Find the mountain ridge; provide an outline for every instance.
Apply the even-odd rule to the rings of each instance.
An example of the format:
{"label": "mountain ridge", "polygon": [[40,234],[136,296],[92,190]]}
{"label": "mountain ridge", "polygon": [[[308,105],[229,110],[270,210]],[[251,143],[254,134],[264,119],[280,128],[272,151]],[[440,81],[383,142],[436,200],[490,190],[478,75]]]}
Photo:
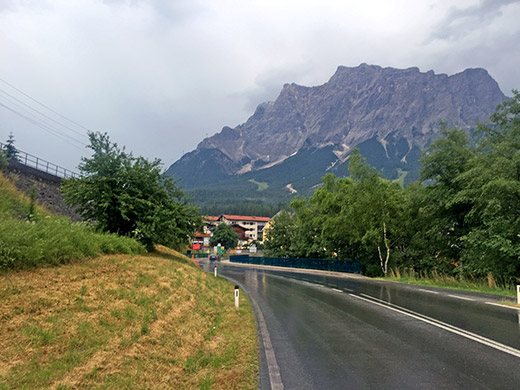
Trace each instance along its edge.
{"label": "mountain ridge", "polygon": [[[189,189],[233,181],[238,177],[257,180],[256,175],[283,187],[293,183],[282,183],[279,177],[269,178],[268,171],[274,172],[299,154],[309,150],[330,149],[329,157],[325,158],[320,154],[322,161],[312,174],[335,171],[345,175],[346,169],[340,171],[353,147],[359,147],[367,160],[383,172],[384,176],[393,179],[403,171],[412,173],[408,178],[416,178],[420,151],[440,133],[440,122],[445,122],[448,127],[460,127],[469,131],[477,122],[487,120],[498,104],[506,98],[495,81],[484,68],[471,68],[450,76],[432,71],[422,72],[416,67],[401,69],[362,64],[357,67],[339,66],[333,76],[324,84],[311,87],[285,83],[276,101],[260,103],[247,121],[233,128],[226,126],[218,133],[201,141],[195,150],[184,155],[165,172],[182,179],[181,183]],[[304,188],[295,189],[301,193]]]}

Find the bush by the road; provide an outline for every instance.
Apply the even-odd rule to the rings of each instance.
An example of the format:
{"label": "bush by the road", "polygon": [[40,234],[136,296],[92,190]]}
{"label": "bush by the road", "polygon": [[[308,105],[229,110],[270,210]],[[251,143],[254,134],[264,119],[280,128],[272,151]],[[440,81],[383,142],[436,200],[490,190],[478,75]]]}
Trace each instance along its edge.
{"label": "bush by the road", "polygon": [[67,179],[62,188],[67,203],[75,207],[85,220],[90,221],[98,230],[136,238],[151,251],[156,244],[164,245],[176,249],[189,243],[190,236],[198,229],[202,227],[202,220],[196,208],[190,206],[184,193],[171,178],[161,174],[160,160],[149,161],[142,157],[134,157],[116,144],[111,142],[107,134],[89,133],[90,146],[94,154],[89,158],[83,158],[79,168],[83,177]]}

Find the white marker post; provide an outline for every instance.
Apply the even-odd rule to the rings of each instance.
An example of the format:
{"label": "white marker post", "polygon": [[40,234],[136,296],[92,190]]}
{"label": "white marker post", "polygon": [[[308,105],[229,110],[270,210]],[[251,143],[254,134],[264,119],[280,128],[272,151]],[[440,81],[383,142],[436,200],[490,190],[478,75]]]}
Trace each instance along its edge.
{"label": "white marker post", "polygon": [[237,285],[235,285],[235,306],[238,310],[239,306],[239,286]]}
{"label": "white marker post", "polygon": [[214,273],[215,278],[217,275],[217,264],[215,264]]}

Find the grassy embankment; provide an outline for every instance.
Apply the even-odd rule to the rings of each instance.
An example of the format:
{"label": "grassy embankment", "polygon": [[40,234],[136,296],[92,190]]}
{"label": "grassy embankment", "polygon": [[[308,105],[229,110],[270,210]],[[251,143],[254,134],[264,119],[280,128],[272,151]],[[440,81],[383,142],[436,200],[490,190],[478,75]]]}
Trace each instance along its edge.
{"label": "grassy embankment", "polygon": [[487,280],[458,279],[452,276],[444,275],[434,272],[427,274],[420,274],[404,270],[392,269],[384,280],[388,280],[410,284],[451,289],[465,291],[493,294],[506,297],[516,297],[516,286],[502,287],[497,285],[490,274]]}
{"label": "grassy embankment", "polygon": [[168,389],[212,389],[257,388],[258,351],[254,318],[245,294],[241,294],[240,310],[234,308],[233,286],[225,280],[203,272],[188,259],[164,253],[146,256],[108,255],[88,261],[60,266],[21,271],[0,277],[0,351],[0,389],[20,388],[31,389],[43,388],[66,389],[78,388],[135,389],[161,388]]}
{"label": "grassy embankment", "polygon": [[[0,389],[31,389],[46,388],[57,389],[96,388],[117,389],[180,388],[222,389],[257,388],[258,348],[254,318],[245,294],[241,295],[241,309],[234,309],[233,284],[203,272],[188,259],[163,247],[155,254],[134,254],[142,250],[133,240],[119,241],[116,236],[98,235],[85,226],[52,216],[40,208],[36,223],[23,221],[28,200],[19,194],[0,176],[0,216],[3,268],[0,277]],[[106,255],[85,260],[95,255],[96,250],[115,252],[123,248],[134,248],[132,254]],[[27,232],[35,243],[18,236]],[[76,252],[78,247],[87,248],[86,253]],[[51,268],[46,264],[69,263]],[[54,231],[64,237],[55,238]],[[8,224],[15,226],[9,233]],[[94,246],[86,245],[89,241],[95,242]],[[83,262],[74,257],[78,253]],[[16,270],[6,270],[6,265]]]}
{"label": "grassy embankment", "polygon": [[98,234],[87,224],[73,223],[67,218],[54,215],[44,208],[37,205],[26,196],[18,191],[10,181],[0,173],[0,269],[21,269],[48,264],[57,265],[102,254],[117,253],[136,254],[145,252],[143,246],[136,241],[129,238],[121,237],[111,234]]}

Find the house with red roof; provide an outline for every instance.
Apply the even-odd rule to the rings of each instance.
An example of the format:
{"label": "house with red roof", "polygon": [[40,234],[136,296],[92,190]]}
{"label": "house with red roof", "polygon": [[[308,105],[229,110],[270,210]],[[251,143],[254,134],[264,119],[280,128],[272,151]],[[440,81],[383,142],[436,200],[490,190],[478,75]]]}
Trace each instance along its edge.
{"label": "house with red roof", "polygon": [[263,231],[265,226],[269,223],[270,219],[269,217],[248,216],[238,215],[223,214],[219,216],[203,216],[204,224],[205,224],[203,233],[212,235],[215,228],[221,223],[225,223],[231,226],[237,233],[241,242],[243,243],[255,241],[263,241]]}
{"label": "house with red roof", "polygon": [[267,217],[247,216],[222,214],[219,218],[220,223],[225,223],[235,228],[240,228],[244,230],[243,234],[246,241],[250,242],[253,241],[263,241],[263,230],[266,225],[271,219]]}

